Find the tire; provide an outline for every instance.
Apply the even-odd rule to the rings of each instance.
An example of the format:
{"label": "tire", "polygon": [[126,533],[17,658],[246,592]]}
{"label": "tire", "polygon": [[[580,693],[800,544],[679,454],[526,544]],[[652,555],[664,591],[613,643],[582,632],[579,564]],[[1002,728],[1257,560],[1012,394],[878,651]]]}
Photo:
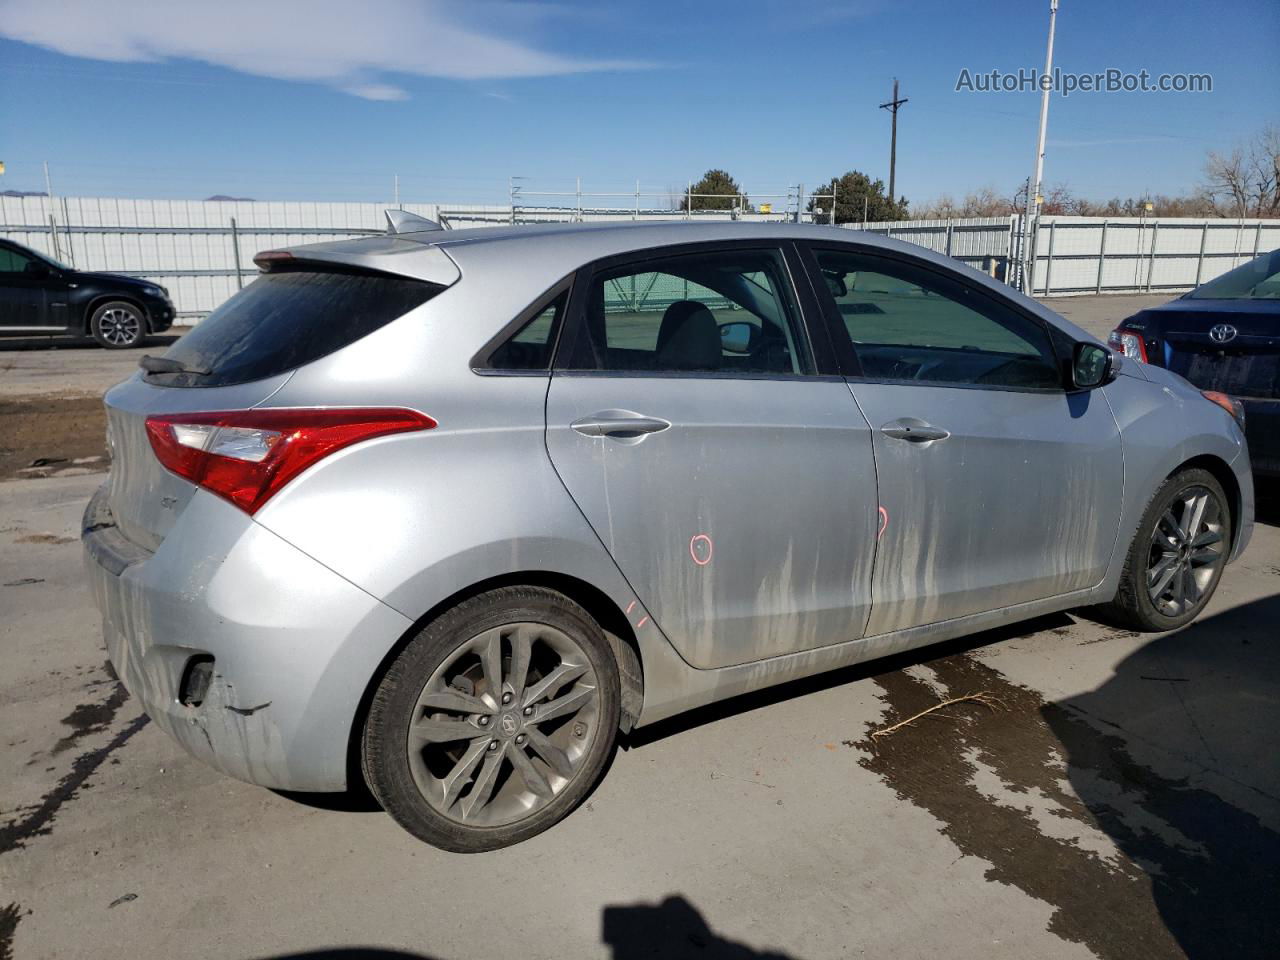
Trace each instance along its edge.
{"label": "tire", "polygon": [[100,346],[109,349],[125,349],[137,346],[143,341],[147,332],[146,318],[142,310],[133,304],[126,301],[108,301],[95,309],[91,315],[89,327],[93,337]]}
{"label": "tire", "polygon": [[[1189,469],[1173,475],[1163,483],[1150,502],[1127,553],[1116,598],[1099,611],[1107,618],[1139,631],[1154,632],[1173,630],[1191,621],[1204,609],[1219,583],[1232,542],[1232,519],[1229,503],[1221,485],[1207,470]],[[1194,505],[1202,496],[1205,500],[1197,525],[1188,538],[1183,527],[1196,518]],[[1157,590],[1169,571],[1166,565],[1172,557],[1174,568],[1166,586]]]}
{"label": "tire", "polygon": [[[493,851],[544,832],[577,808],[598,780],[614,749],[621,714],[618,666],[601,628],[581,607],[560,593],[540,587],[506,587],[484,593],[453,607],[423,627],[388,667],[371,701],[361,744],[362,769],[370,790],[395,821],[420,840],[451,852]],[[501,684],[490,681],[496,671]]]}

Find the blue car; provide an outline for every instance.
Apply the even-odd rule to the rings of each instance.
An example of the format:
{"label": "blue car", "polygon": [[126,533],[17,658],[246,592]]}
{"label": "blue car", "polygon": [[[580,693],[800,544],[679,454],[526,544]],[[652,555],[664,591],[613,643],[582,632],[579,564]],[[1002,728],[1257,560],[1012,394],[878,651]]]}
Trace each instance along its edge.
{"label": "blue car", "polygon": [[1166,304],[1138,312],[1121,323],[1108,337],[1112,348],[1130,358],[1169,369],[1202,389],[1228,395],[1244,417],[1254,473],[1259,477],[1280,478],[1280,249],[1264,254]]}

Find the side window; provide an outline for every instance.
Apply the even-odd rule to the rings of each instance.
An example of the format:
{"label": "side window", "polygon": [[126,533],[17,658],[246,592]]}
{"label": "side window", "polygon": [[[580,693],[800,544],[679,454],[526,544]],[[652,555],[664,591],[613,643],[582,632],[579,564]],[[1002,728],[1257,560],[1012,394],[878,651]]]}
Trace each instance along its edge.
{"label": "side window", "polygon": [[31,258],[19,252],[0,246],[0,273],[23,273],[29,264],[33,262]]}
{"label": "side window", "polygon": [[816,251],[819,269],[867,378],[1037,389],[1061,389],[1062,382],[1049,334],[1042,325],[957,279],[897,261],[856,252]]}
{"label": "side window", "polygon": [[556,334],[562,321],[567,299],[567,292],[561,294],[539,311],[513,335],[496,349],[490,356],[486,366],[490,369],[512,371],[536,371],[549,369],[556,340]]}
{"label": "side window", "polygon": [[607,371],[675,371],[756,374],[797,374],[808,372],[797,332],[797,313],[779,250],[734,250],[668,258],[595,274],[591,281],[585,309],[585,327],[573,359],[565,363],[568,369]]}

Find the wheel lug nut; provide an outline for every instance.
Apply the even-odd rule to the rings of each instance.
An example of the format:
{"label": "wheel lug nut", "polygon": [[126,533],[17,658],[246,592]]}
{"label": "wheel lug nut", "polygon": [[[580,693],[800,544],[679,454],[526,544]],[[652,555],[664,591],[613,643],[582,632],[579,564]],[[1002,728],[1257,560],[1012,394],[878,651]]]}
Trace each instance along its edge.
{"label": "wheel lug nut", "polygon": [[490,718],[487,716],[481,715],[478,720],[479,725],[483,727],[488,725]]}
{"label": "wheel lug nut", "polygon": [[526,706],[523,710],[523,715],[527,717],[533,715],[534,709],[532,706]]}
{"label": "wheel lug nut", "polygon": [[518,745],[522,745],[526,741],[527,737],[525,734],[521,733],[515,739],[515,743]]}
{"label": "wheel lug nut", "polygon": [[513,697],[512,693],[507,692],[502,695],[502,701],[503,705],[508,704],[512,701]]}
{"label": "wheel lug nut", "polygon": [[497,750],[500,744],[498,740],[494,740],[489,743],[488,748],[489,751],[493,751]]}

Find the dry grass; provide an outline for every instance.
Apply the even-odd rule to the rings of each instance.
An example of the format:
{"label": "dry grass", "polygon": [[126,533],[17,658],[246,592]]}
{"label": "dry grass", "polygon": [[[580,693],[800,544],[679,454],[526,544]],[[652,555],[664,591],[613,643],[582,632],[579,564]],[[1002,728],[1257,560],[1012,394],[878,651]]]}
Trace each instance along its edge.
{"label": "dry grass", "polygon": [[[880,739],[891,735],[901,729],[927,717],[938,719],[961,720],[970,719],[960,716],[940,712],[947,707],[968,702],[976,702],[986,707],[993,712],[1008,709],[1005,703],[988,691],[977,692],[939,702],[903,720],[870,733],[870,742],[874,750]],[[852,741],[845,741],[846,745],[852,746],[857,745]]]}

